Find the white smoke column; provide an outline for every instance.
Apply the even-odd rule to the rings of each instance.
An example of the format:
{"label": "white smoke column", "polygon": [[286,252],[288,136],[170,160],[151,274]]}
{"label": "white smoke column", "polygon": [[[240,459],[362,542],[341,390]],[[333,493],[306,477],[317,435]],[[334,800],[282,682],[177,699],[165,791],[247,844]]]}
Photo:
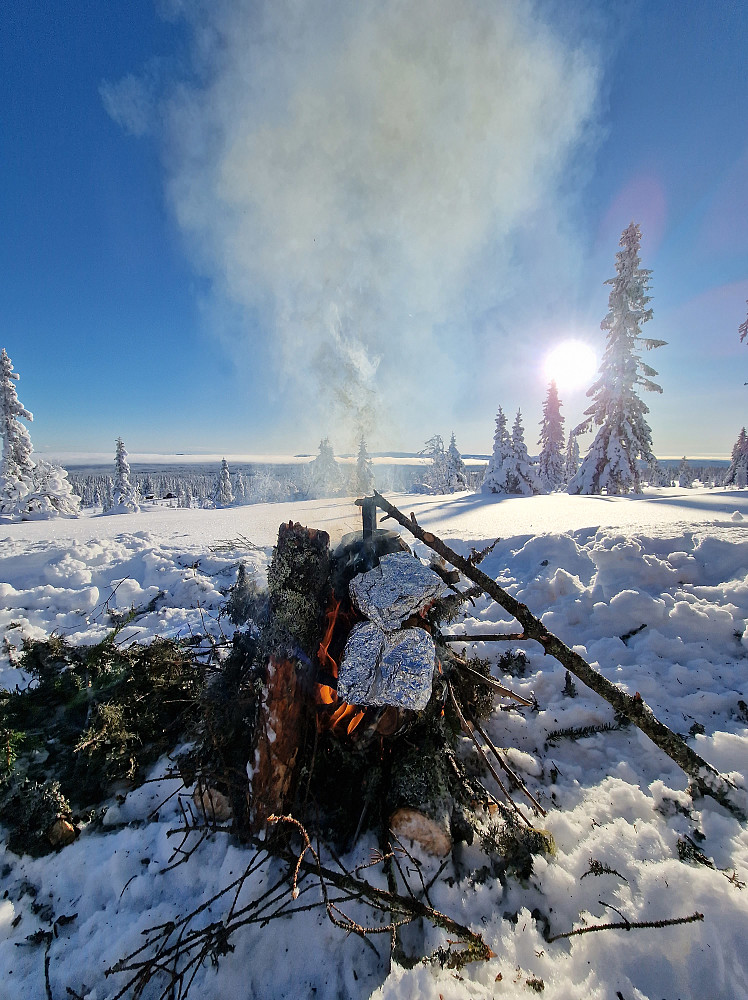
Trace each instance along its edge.
{"label": "white smoke column", "polygon": [[517,247],[545,240],[543,259],[563,258],[564,210],[559,191],[576,147],[585,140],[595,107],[598,80],[593,58],[542,23],[535,5],[521,0],[356,0],[352,3],[305,0],[215,0],[178,6],[192,21],[199,83],[175,88],[166,106],[169,189],[176,216],[198,258],[221,294],[263,320],[285,388],[281,395],[304,411],[320,402],[319,429],[337,438],[329,407],[345,412],[351,440],[378,405],[397,421],[413,421],[425,398],[432,397],[429,427],[448,411],[443,393],[435,405],[432,394],[482,362],[472,354],[472,328],[488,310],[498,308],[518,281]]}

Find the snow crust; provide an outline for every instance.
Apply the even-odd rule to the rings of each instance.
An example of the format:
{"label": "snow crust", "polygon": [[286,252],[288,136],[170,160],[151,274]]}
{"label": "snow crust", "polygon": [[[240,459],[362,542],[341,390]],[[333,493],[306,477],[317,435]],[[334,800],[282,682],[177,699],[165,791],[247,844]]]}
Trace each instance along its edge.
{"label": "snow crust", "polygon": [[[573,740],[552,735],[566,728],[614,723],[612,709],[576,681],[576,698],[564,694],[564,668],[530,643],[524,676],[494,675],[524,695],[535,694],[541,711],[495,711],[488,731],[545,806],[558,851],[554,857],[539,857],[527,883],[470,874],[486,862],[475,847],[460,846],[432,890],[433,906],[480,931],[497,957],[454,973],[435,964],[388,971],[385,943],[376,940],[382,959],[352,936],[347,938],[315,910],[237,934],[233,953],[199,971],[192,994],[203,999],[239,996],[453,1000],[534,996],[528,981],[543,979],[545,998],[656,1000],[748,997],[748,888],[748,829],[710,800],[690,801],[684,775],[635,728],[626,728]],[[666,724],[689,738],[699,753],[744,789],[748,775],[748,717],[739,704],[748,700],[748,524],[732,514],[748,515],[748,494],[742,491],[660,490],[643,497],[579,497],[393,496],[391,500],[462,553],[502,538],[481,566],[613,681],[642,696]],[[217,616],[240,560],[262,580],[281,521],[292,519],[331,531],[334,540],[360,525],[360,512],[350,501],[317,501],[207,511],[163,509],[132,515],[0,526],[0,684],[9,687],[24,681],[8,660],[7,649],[57,630],[76,642],[97,642],[112,628],[108,611],[140,610],[122,637],[143,642],[156,635],[220,634]],[[20,858],[0,845],[0,993],[11,1000],[44,996],[44,947],[27,943],[27,935],[50,926],[31,903],[48,903],[55,917],[78,914],[49,945],[51,995],[65,997],[67,986],[92,1000],[113,996],[125,980],[103,971],[143,943],[142,930],[189,911],[243,872],[247,855],[224,834],[205,840],[190,862],[163,874],[175,846],[167,831],[178,824],[177,783],[167,780],[144,785],[109,805],[103,833],[85,829],[75,843],[43,859]],[[546,943],[538,909],[554,934],[589,924],[621,920],[641,921],[703,913],[705,921],[656,930],[614,930]],[[486,599],[477,601],[457,628],[476,633],[509,628],[508,616]],[[692,838],[714,867],[679,861],[678,840]],[[344,862],[350,867],[367,861],[375,840],[364,836]],[[425,928],[420,946],[430,952],[445,943],[443,932]],[[506,647],[481,644],[475,650],[496,662]],[[257,893],[262,871],[249,879],[242,893]],[[587,875],[592,857],[612,871]],[[221,919],[220,903],[205,918]]]}

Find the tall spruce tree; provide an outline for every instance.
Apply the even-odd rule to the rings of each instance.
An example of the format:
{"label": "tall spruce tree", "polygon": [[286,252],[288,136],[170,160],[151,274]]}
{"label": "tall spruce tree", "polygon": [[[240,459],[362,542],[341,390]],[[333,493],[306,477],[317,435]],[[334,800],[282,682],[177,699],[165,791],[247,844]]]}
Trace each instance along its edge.
{"label": "tall spruce tree", "polygon": [[637,462],[639,458],[650,460],[652,456],[651,431],[646,421],[647,407],[638,396],[637,389],[660,392],[662,388],[651,379],[658,373],[641,360],[640,349],[650,350],[665,345],[664,341],[641,337],[641,326],[652,318],[652,309],[648,307],[650,270],[640,267],[639,253],[641,237],[640,227],[632,222],[623,232],[619,244],[622,248],[616,255],[616,276],[605,283],[612,286],[609,298],[609,311],[601,323],[601,329],[608,331],[605,351],[597,380],[587,392],[595,401],[585,412],[587,418],[573,433],[582,433],[598,425],[599,430],[580,468],[568,486],[568,493],[597,494],[605,490],[612,495],[639,490],[640,480]]}
{"label": "tall spruce tree", "polygon": [[108,512],[113,514],[136,513],[140,510],[136,499],[137,493],[130,479],[131,472],[128,460],[128,455],[122,439],[118,437],[116,441],[115,466],[115,476],[112,488],[112,504]]}
{"label": "tall spruce tree", "polygon": [[222,460],[220,470],[215,482],[213,494],[213,501],[217,507],[227,507],[234,503],[235,497],[232,488],[230,470],[225,456]]}
{"label": "tall spruce tree", "polygon": [[731,462],[725,475],[722,482],[723,486],[744,486],[746,477],[748,474],[748,435],[745,427],[743,427],[733,447],[731,455]]}
{"label": "tall spruce tree", "polygon": [[511,454],[507,462],[507,480],[509,493],[527,496],[541,493],[543,489],[535,467],[531,463],[525,442],[520,409],[518,409],[512,429]]}
{"label": "tall spruce tree", "polygon": [[34,489],[34,463],[31,456],[33,450],[29,433],[21,420],[33,422],[33,415],[18,400],[15,383],[19,380],[19,376],[13,369],[11,360],[4,349],[0,353],[0,433],[3,443],[3,451],[0,463],[0,513],[17,517],[21,512],[24,500]]}
{"label": "tall spruce tree", "polygon": [[33,416],[18,400],[15,384],[19,379],[4,348],[0,353],[0,436],[4,445],[0,462],[0,514],[21,519],[43,519],[59,516],[73,517],[79,515],[80,497],[74,492],[66,471],[60,466],[32,458],[33,448],[29,433],[21,420],[32,422]]}
{"label": "tall spruce tree", "polygon": [[506,417],[501,406],[498,406],[495,422],[495,429],[493,451],[485,473],[481,488],[483,493],[507,493],[505,462],[511,454],[511,440],[508,432]]}
{"label": "tall spruce tree", "polygon": [[540,440],[541,450],[538,462],[538,472],[542,483],[546,490],[550,492],[557,490],[567,482],[565,473],[563,416],[560,411],[561,406],[555,381],[551,381],[543,407],[543,416]]}

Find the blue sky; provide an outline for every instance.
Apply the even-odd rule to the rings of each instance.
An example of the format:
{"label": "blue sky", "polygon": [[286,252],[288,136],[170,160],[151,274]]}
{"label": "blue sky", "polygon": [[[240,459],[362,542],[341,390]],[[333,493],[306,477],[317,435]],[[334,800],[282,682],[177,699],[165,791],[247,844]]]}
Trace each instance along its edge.
{"label": "blue sky", "polygon": [[[654,318],[644,331],[669,343],[647,358],[660,373],[663,396],[647,395],[656,453],[725,456],[748,415],[748,349],[737,340],[748,297],[748,14],[742,3],[525,3],[363,0],[357,5],[311,0],[301,15],[290,1],[50,3],[5,4],[0,15],[0,273],[3,277],[3,345],[20,375],[19,397],[36,414],[31,436],[39,452],[108,451],[120,434],[131,452],[309,452],[326,433],[340,451],[349,449],[362,428],[372,449],[417,449],[430,434],[455,432],[462,451],[490,451],[496,405],[511,414],[520,406],[532,451],[546,385],[542,356],[562,339],[579,338],[601,353],[608,290],[619,235],[632,219],[642,224],[642,264],[651,268]],[[562,393],[568,427],[582,419],[584,391]]]}

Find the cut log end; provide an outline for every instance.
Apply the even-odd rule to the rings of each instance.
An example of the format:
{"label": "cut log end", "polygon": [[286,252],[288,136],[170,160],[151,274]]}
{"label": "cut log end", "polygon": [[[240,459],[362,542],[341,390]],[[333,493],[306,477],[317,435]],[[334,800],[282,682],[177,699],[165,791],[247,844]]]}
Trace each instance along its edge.
{"label": "cut log end", "polygon": [[400,840],[409,840],[418,844],[429,854],[439,857],[445,857],[452,849],[452,840],[449,830],[449,824],[445,817],[440,820],[431,818],[425,814],[414,809],[406,807],[402,807],[395,810],[390,817],[389,826],[392,833]]}

